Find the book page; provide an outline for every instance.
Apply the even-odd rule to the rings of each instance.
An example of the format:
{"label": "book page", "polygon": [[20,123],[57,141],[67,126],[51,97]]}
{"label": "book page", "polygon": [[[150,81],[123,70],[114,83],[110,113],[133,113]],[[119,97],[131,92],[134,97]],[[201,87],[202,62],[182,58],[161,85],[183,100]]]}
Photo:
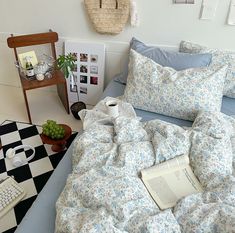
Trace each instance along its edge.
{"label": "book page", "polygon": [[155,201],[161,209],[171,208],[176,205],[177,201],[186,196],[195,193],[202,192],[202,187],[193,172],[189,164],[182,165],[182,162],[180,166],[173,166],[169,167],[169,165],[160,166],[160,172],[157,171],[156,165],[150,172],[142,174],[142,179],[144,183],[150,194]]}
{"label": "book page", "polygon": [[175,158],[168,160],[165,162],[158,164],[146,169],[142,170],[141,173],[142,177],[145,176],[150,176],[149,178],[153,176],[153,177],[162,173],[167,172],[168,174],[169,170],[172,170],[179,169],[180,167],[184,167],[189,164],[189,160],[188,155],[180,155],[182,156],[178,156]]}

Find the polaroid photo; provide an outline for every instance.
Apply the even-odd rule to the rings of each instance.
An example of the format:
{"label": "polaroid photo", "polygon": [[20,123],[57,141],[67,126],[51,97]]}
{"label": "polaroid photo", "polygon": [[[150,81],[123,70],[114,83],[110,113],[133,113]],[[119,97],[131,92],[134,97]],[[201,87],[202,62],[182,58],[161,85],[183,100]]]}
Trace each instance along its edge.
{"label": "polaroid photo", "polygon": [[93,74],[98,74],[98,66],[90,66],[90,73]]}
{"label": "polaroid photo", "polygon": [[98,77],[92,76],[90,78],[90,84],[94,85],[98,85]]}
{"label": "polaroid photo", "polygon": [[77,65],[76,63],[72,69],[73,72],[77,72]]}
{"label": "polaroid photo", "polygon": [[77,61],[77,52],[76,54],[75,52],[70,54],[74,57],[75,61]]}
{"label": "polaroid photo", "polygon": [[88,62],[88,54],[84,53],[80,53],[80,62]]}
{"label": "polaroid photo", "polygon": [[90,61],[93,63],[97,63],[98,61],[98,55],[90,55]]}
{"label": "polaroid photo", "polygon": [[83,73],[87,73],[88,71],[87,65],[80,65],[80,72]]}
{"label": "polaroid photo", "polygon": [[81,75],[80,76],[80,83],[88,84],[87,83],[87,76]]}
{"label": "polaroid photo", "polygon": [[87,87],[80,87],[80,93],[83,94],[87,94]]}
{"label": "polaroid photo", "polygon": [[[70,79],[70,83],[71,82],[77,83],[77,75],[75,75],[73,74]],[[73,80],[72,81],[72,79],[73,79]]]}
{"label": "polaroid photo", "polygon": [[77,85],[73,85],[73,87],[70,83],[70,92],[77,92]]}

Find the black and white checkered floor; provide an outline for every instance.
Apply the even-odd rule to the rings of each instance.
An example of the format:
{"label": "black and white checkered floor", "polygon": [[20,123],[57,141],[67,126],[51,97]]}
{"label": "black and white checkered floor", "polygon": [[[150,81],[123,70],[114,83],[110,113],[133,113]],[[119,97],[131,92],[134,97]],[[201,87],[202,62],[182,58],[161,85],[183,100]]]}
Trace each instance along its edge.
{"label": "black and white checkered floor", "polygon": [[[40,126],[33,125],[19,122],[6,121],[0,125],[0,135],[3,147],[0,151],[0,179],[1,179],[7,176],[14,176],[15,180],[23,187],[27,194],[23,200],[4,216],[0,220],[0,232],[9,233],[14,232],[21,221],[43,187],[66,152],[66,150],[56,153],[51,150],[51,145],[43,144],[40,137],[42,130]],[[23,144],[30,145],[35,148],[35,157],[30,161],[22,166],[17,168],[13,167],[10,160],[5,158],[5,154],[8,149]],[[16,154],[22,159],[31,155],[31,151],[22,151]],[[68,148],[78,133],[73,132],[71,136],[67,141],[66,147]]]}

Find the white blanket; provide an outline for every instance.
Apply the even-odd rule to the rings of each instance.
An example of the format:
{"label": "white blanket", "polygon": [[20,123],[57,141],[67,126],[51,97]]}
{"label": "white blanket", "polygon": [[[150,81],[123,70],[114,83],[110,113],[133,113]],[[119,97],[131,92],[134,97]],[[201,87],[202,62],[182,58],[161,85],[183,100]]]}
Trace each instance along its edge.
{"label": "white blanket", "polygon": [[[158,120],[142,123],[135,115],[121,116],[115,119],[108,118],[101,108],[93,110],[86,110],[81,114],[86,127],[83,134],[79,136],[74,144],[73,163],[73,172],[68,178],[66,185],[57,202],[56,233],[92,233],[122,233],[126,232],[137,233],[160,233],[183,232],[187,233],[194,232],[235,232],[235,178],[233,174],[233,161],[235,161],[235,120],[220,113],[203,112],[199,114],[191,128],[187,129]],[[180,155],[188,153],[190,158],[190,162],[195,174],[203,185],[205,192],[188,196],[179,201],[174,209],[161,211],[150,197],[139,177],[140,170]],[[126,105],[128,113],[132,106]],[[104,100],[100,106],[104,104],[106,100]]]}

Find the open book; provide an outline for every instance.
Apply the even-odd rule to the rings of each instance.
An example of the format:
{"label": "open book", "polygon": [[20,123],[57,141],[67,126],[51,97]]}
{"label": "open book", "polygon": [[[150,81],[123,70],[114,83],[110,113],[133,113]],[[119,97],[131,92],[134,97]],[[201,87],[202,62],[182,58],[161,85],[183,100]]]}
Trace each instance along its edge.
{"label": "open book", "polygon": [[188,195],[203,191],[201,185],[194,174],[189,164],[189,159],[187,155],[183,155],[154,166],[141,171],[141,176],[142,180],[150,194],[154,200],[161,209],[166,209],[175,206],[178,200]]}

